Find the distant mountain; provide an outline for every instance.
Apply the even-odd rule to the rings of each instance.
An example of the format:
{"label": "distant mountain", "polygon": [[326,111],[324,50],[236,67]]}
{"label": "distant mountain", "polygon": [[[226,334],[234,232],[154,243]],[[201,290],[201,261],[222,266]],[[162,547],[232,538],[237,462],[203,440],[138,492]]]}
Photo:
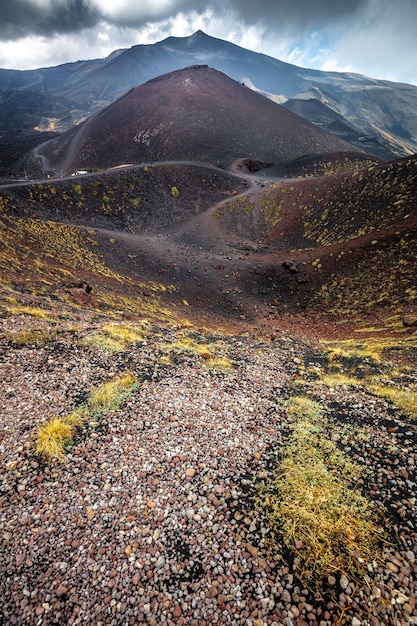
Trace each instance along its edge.
{"label": "distant mountain", "polygon": [[[396,83],[349,73],[325,72],[297,67],[265,55],[255,53],[199,31],[190,37],[179,38],[171,37],[152,45],[138,45],[126,50],[118,50],[105,59],[78,62],[55,67],[23,72],[0,70],[0,126],[26,128],[40,127],[44,130],[67,129],[114,101],[130,89],[158,76],[195,64],[206,64],[225,73],[230,77],[282,103],[290,99],[309,100],[313,98],[338,114],[347,126],[353,128],[359,137],[366,137],[362,148],[381,157],[381,144],[388,157],[417,153],[417,86]],[[42,111],[33,108],[39,93],[43,98]]]}
{"label": "distant mountain", "polygon": [[267,98],[233,80],[224,74],[205,65],[198,65],[175,71],[159,77],[131,90],[116,101],[80,125],[45,144],[37,150],[36,156],[41,157],[45,168],[59,174],[84,169],[113,167],[129,163],[143,163],[157,161],[199,161],[227,168],[238,158],[259,162],[258,168],[288,162],[303,156],[354,151],[350,145],[322,130]]}
{"label": "distant mountain", "polygon": [[283,105],[287,109],[308,120],[332,134],[364,151],[386,160],[392,159],[392,152],[377,139],[371,135],[366,134],[344,117],[319,100],[315,98],[304,99],[300,98],[288,99]]}

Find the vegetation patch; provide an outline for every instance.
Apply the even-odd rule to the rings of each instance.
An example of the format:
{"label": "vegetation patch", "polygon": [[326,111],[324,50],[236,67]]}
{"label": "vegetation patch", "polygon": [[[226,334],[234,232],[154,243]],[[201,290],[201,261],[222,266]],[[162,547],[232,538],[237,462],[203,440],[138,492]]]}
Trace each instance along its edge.
{"label": "vegetation patch", "polygon": [[122,377],[119,377],[112,381],[108,382],[91,392],[87,405],[88,412],[95,416],[100,416],[112,410],[118,409],[121,404],[132,392],[138,388],[138,382],[136,378],[131,372]]}
{"label": "vegetation patch", "polygon": [[314,302],[331,312],[345,316],[367,311],[374,311],[376,307],[387,307],[405,310],[415,305],[416,293],[413,287],[415,280],[415,232],[403,233],[398,233],[386,240],[374,245],[365,245],[358,251],[350,251],[350,258],[341,254],[335,259],[334,272],[328,276],[326,282],[314,296]]}
{"label": "vegetation patch", "polygon": [[129,344],[139,343],[145,340],[145,335],[143,329],[129,325],[117,324],[106,324],[97,332],[89,335],[83,339],[82,344],[90,347],[94,349],[100,349],[109,352],[120,352],[125,350]]}
{"label": "vegetation patch", "polygon": [[370,384],[369,390],[376,395],[389,399],[406,417],[413,419],[417,419],[417,392],[410,389],[399,389],[388,385],[374,384]]}
{"label": "vegetation patch", "polygon": [[56,459],[60,461],[64,461],[66,448],[71,444],[77,429],[82,427],[88,422],[98,419],[110,411],[118,409],[122,403],[140,384],[131,372],[124,376],[116,378],[91,391],[86,403],[65,416],[55,416],[46,423],[38,428],[36,432],[36,453],[48,460]]}
{"label": "vegetation patch", "polygon": [[71,442],[74,430],[73,426],[64,419],[66,418],[54,417],[38,429],[36,436],[36,453],[48,459],[55,458],[59,460],[63,460],[66,446]]}
{"label": "vegetation patch", "polygon": [[42,319],[46,320],[51,321],[51,318],[49,312],[43,309],[20,305],[16,305],[14,306],[9,306],[6,310],[9,315],[27,315],[38,319]]}
{"label": "vegetation patch", "polygon": [[23,330],[15,334],[10,336],[11,341],[16,345],[21,346],[27,346],[34,345],[39,346],[44,345],[49,342],[56,338],[56,332],[53,330],[41,328],[30,328],[32,329]]}
{"label": "vegetation patch", "polygon": [[[319,374],[319,382],[329,387],[345,386],[366,387],[367,391],[389,400],[406,418],[417,419],[417,391],[411,383],[409,387],[404,387],[402,376],[407,374],[409,368],[405,365],[394,367],[382,358],[387,355],[413,352],[416,347],[416,336],[410,336],[401,339],[389,338],[375,338],[361,342],[353,340],[330,344],[325,354],[328,360],[328,370]],[[341,363],[347,372],[338,371]]]}
{"label": "vegetation patch", "polygon": [[330,424],[320,404],[304,396],[297,396],[290,399],[287,405],[288,416],[293,422],[292,433],[284,449],[281,464],[260,485],[257,495],[257,502],[269,521],[273,536],[277,541],[282,540],[295,556],[294,563],[295,571],[302,583],[310,587],[320,587],[326,576],[342,573],[354,579],[363,572],[364,564],[376,558],[378,553],[378,545],[383,536],[383,531],[377,524],[379,513],[373,504],[365,498],[355,486],[361,471],[360,467],[343,455],[325,433]]}
{"label": "vegetation patch", "polygon": [[373,360],[376,363],[380,363],[391,355],[398,354],[409,354],[417,349],[417,332],[407,336],[399,337],[368,337],[361,339],[352,339],[333,341],[323,341],[321,342],[325,350],[324,354],[329,364],[333,365],[343,358],[352,360],[352,362],[357,364],[365,359]]}
{"label": "vegetation patch", "polygon": [[45,278],[49,276],[55,278],[52,266],[57,264],[57,261],[68,268],[88,270],[104,276],[122,279],[107,267],[92,248],[96,247],[96,242],[91,237],[68,225],[50,221],[42,221],[30,218],[20,218],[2,215],[0,221],[0,235],[2,243],[0,254],[0,271],[5,271],[7,276],[19,275],[23,271],[27,272],[29,267],[31,272]]}
{"label": "vegetation patch", "polygon": [[223,342],[212,342],[208,343],[204,342],[204,338],[197,334],[185,331],[178,335],[177,340],[167,344],[162,344],[161,349],[163,354],[171,358],[185,354],[199,357],[202,361],[203,365],[206,369],[227,371],[233,367],[232,363],[225,352],[225,348]]}

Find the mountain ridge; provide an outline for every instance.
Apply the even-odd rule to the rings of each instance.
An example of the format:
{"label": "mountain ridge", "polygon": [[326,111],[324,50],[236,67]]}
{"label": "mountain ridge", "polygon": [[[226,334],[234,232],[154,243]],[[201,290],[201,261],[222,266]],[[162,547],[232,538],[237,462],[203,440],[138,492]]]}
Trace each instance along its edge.
{"label": "mountain ridge", "polygon": [[[253,52],[199,31],[189,37],[170,37],[158,43],[134,46],[104,58],[19,73],[13,70],[0,70],[0,127],[10,126],[18,114],[24,112],[26,116],[26,128],[42,125],[43,130],[66,130],[115,100],[128,90],[162,74],[195,64],[206,63],[241,83],[247,78],[256,90],[265,92],[273,99],[278,96],[284,99],[314,97],[330,107],[365,134],[378,140],[393,158],[417,152],[417,115],[416,110],[417,86],[369,78],[359,74],[327,72],[294,66],[263,54]],[[44,120],[32,113],[33,104],[36,100],[37,86],[47,95],[54,95],[54,103],[45,109]],[[30,92],[32,100],[23,102],[21,90]],[[7,106],[7,95],[13,95],[13,106]],[[13,79],[18,81],[13,88]]]}
{"label": "mountain ridge", "polygon": [[38,148],[35,155],[41,157],[56,174],[84,169],[113,167],[129,163],[142,163],[156,161],[200,161],[219,165],[227,169],[237,158],[247,158],[273,165],[293,160],[307,154],[315,154],[359,151],[286,109],[231,79],[223,73],[204,65],[195,65],[159,76],[131,90],[75,128]]}

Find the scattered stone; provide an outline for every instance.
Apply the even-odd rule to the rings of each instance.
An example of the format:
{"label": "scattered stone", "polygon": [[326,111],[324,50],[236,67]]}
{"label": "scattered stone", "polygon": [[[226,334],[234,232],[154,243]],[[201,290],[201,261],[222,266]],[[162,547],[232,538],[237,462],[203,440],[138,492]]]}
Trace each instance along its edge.
{"label": "scattered stone", "polygon": [[291,273],[298,273],[300,269],[299,264],[297,261],[291,260],[287,260],[282,263],[282,265],[285,270],[289,271]]}
{"label": "scattered stone", "polygon": [[68,593],[68,589],[65,585],[61,584],[60,583],[55,592],[57,596],[57,597],[61,597],[67,594]]}
{"label": "scattered stone", "polygon": [[[4,576],[0,581],[1,609],[7,623],[51,624],[56,622],[106,624],[114,620],[125,623],[174,624],[179,626],[235,623],[330,626],[342,616],[347,624],[376,626],[397,620],[406,626],[416,623],[416,473],[415,427],[382,399],[369,394],[365,386],[316,386],[313,381],[325,367],[316,350],[277,331],[275,341],[253,340],[243,335],[221,344],[236,366],[228,373],[211,373],[196,355],[175,355],[168,371],[158,366],[159,344],[178,341],[178,329],[158,328],[159,337],[127,347],[122,354],[87,348],[78,341],[93,331],[82,323],[86,311],[78,309],[70,327],[80,326],[83,330],[60,334],[58,342],[35,349],[6,347],[7,364],[0,358],[0,379],[6,388],[16,389],[2,406],[1,441],[2,484],[0,494]],[[302,390],[329,407],[335,419],[331,427],[343,452],[369,468],[368,482],[359,485],[376,500],[384,503],[394,520],[397,543],[383,545],[380,554],[365,569],[365,577],[354,583],[334,571],[325,581],[325,601],[300,584],[296,574],[301,571],[272,541],[271,529],[252,503],[260,472],[268,472],[277,461],[292,425],[278,399],[293,390],[295,372],[302,380]],[[33,430],[51,414],[66,415],[74,407],[83,405],[92,389],[125,373],[127,366],[143,380],[140,389],[107,414],[95,419],[94,440],[87,429],[76,434],[75,446],[69,446],[64,461],[47,463],[33,455]],[[404,385],[414,388],[415,375],[411,369],[404,374]],[[302,559],[303,543],[297,539],[295,559]],[[356,427],[371,434],[371,439],[356,437]],[[98,311],[93,332],[105,321]],[[8,317],[0,319],[0,325],[10,322]]]}
{"label": "scattered stone", "polygon": [[246,548],[251,555],[255,558],[258,556],[258,549],[254,546],[250,544],[246,544]]}
{"label": "scattered stone", "polygon": [[402,322],[405,327],[413,327],[417,326],[417,315],[415,314],[404,314]]}
{"label": "scattered stone", "polygon": [[93,508],[91,507],[87,507],[86,514],[88,519],[91,520],[95,517],[95,512]]}
{"label": "scattered stone", "polygon": [[346,590],[349,584],[349,580],[345,574],[342,574],[340,578],[340,587],[344,590]]}

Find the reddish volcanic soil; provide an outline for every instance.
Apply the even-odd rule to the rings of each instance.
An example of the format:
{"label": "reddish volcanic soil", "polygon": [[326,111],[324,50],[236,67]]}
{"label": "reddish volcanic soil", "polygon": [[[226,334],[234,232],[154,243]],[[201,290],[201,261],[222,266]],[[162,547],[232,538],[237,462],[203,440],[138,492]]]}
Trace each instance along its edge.
{"label": "reddish volcanic soil", "polygon": [[45,169],[58,174],[93,168],[108,168],[119,164],[171,160],[199,161],[228,167],[237,158],[245,158],[277,165],[308,155],[333,153],[349,150],[359,158],[369,158],[349,144],[326,132],[288,110],[235,81],[218,71],[205,66],[192,66],[154,79],[133,89],[85,122],[40,147],[36,154],[42,158]]}
{"label": "reddish volcanic soil", "polygon": [[[382,323],[391,313],[414,314],[412,291],[415,280],[417,218],[413,203],[417,172],[415,157],[381,165],[376,165],[332,176],[286,179],[268,178],[269,169],[258,169],[262,164],[246,160],[234,161],[233,173],[196,163],[154,164],[121,168],[109,172],[3,188],[4,201],[12,215],[29,216],[28,207],[33,207],[39,219],[48,219],[73,225],[85,233],[93,233],[99,254],[110,269],[132,281],[152,281],[171,287],[163,296],[164,302],[184,308],[184,315],[213,324],[265,327],[268,332],[286,328],[293,334],[303,333],[349,335],[359,319],[374,326]],[[77,274],[93,285],[96,293],[114,292],[122,295],[129,287],[104,276],[96,276],[81,268]]]}

